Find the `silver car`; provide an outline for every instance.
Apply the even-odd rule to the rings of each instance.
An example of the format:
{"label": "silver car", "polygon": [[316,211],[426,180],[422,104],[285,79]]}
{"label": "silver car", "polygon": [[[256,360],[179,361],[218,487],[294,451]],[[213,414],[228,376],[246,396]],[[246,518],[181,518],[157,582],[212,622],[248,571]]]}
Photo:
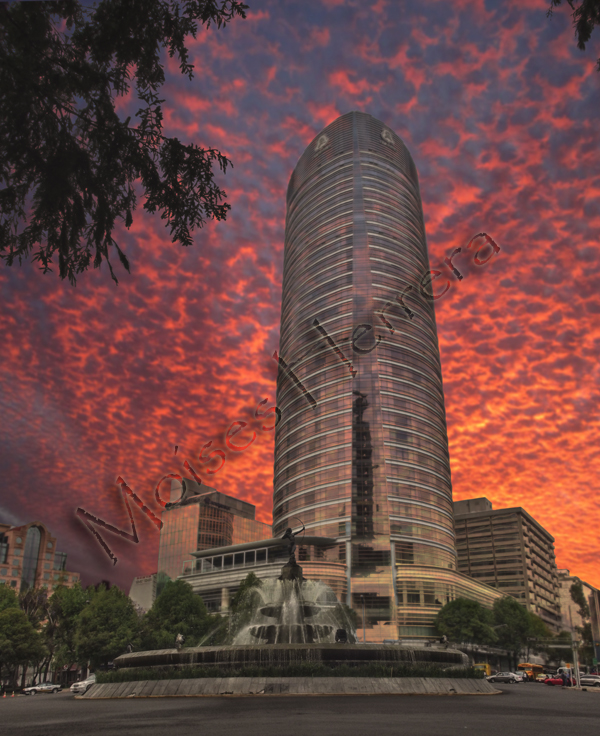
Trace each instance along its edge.
{"label": "silver car", "polygon": [[490,682],[503,682],[512,684],[516,684],[522,682],[522,676],[516,674],[511,672],[500,672],[485,678]]}
{"label": "silver car", "polygon": [[70,691],[76,694],[82,694],[86,692],[96,681],[96,675],[92,673],[89,677],[82,681],[74,683],[70,688]]}
{"label": "silver car", "polygon": [[582,675],[580,678],[580,682],[582,686],[595,687],[600,687],[600,675]]}
{"label": "silver car", "polygon": [[49,682],[44,682],[30,687],[24,688],[23,692],[27,695],[32,695],[42,693],[55,693],[61,691],[61,685]]}

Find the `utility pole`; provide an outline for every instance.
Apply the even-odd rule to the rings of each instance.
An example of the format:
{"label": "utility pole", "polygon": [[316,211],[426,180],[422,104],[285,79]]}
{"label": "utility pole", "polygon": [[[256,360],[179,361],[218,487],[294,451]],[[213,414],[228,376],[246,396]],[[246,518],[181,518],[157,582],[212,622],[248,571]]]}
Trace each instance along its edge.
{"label": "utility pole", "polygon": [[580,684],[579,663],[578,658],[578,652],[577,645],[580,643],[575,641],[573,634],[574,627],[573,626],[570,607],[569,609],[569,617],[571,632],[571,641],[573,661],[573,666],[575,673],[575,680],[577,688],[580,689],[581,685]]}

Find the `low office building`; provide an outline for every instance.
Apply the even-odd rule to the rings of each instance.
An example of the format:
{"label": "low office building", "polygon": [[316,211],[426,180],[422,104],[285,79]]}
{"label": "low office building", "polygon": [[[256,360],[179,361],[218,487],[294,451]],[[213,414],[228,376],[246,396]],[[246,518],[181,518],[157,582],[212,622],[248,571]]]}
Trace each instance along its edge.
{"label": "low office building", "polygon": [[[219,492],[214,489],[187,478],[182,483],[172,481],[170,500],[162,514],[162,526],[159,543],[158,570],[154,575],[134,578],[129,595],[134,603],[144,610],[149,610],[166,581],[176,578],[196,565],[193,554],[198,551],[256,542],[271,537],[271,526],[255,519],[255,505]],[[210,598],[205,601],[211,609],[215,607]]]}
{"label": "low office building", "polygon": [[184,563],[190,560],[191,552],[254,541],[271,536],[271,526],[255,519],[255,505],[221,493],[210,487],[201,485],[190,479],[183,479],[183,488],[178,481],[172,482],[171,499],[162,514],[162,526],[159,543],[158,574],[164,573],[173,580],[182,573]]}
{"label": "low office building", "polygon": [[538,615],[554,633],[561,629],[560,595],[554,548],[554,538],[521,507],[494,510],[487,497],[454,502],[455,524],[459,571],[473,578],[517,599],[530,611]]}
{"label": "low office building", "polygon": [[80,580],[80,574],[66,570],[67,553],[58,551],[56,538],[52,536],[43,523],[37,521],[19,526],[0,524],[0,584],[10,585],[17,592],[30,588],[42,587],[53,588],[60,583],[70,587]]}

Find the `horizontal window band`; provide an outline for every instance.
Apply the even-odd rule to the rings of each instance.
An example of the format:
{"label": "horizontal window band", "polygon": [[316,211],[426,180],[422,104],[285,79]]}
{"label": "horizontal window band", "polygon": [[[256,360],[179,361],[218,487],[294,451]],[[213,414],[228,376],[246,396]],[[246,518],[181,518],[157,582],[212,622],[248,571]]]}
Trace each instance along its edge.
{"label": "horizontal window band", "polygon": [[[328,453],[342,449],[352,448],[352,442],[339,445],[334,445],[330,447],[324,448],[318,451],[315,451],[304,456],[289,462],[288,464],[279,469],[274,477],[274,481],[285,471],[287,470],[297,463],[302,462],[312,457],[317,457],[328,454]],[[314,473],[318,471],[318,467],[316,465]]]}
{"label": "horizontal window band", "polygon": [[382,428],[398,432],[404,432],[418,437],[434,443],[440,447],[444,451],[446,456],[448,453],[448,449],[447,445],[435,438],[430,435],[427,435],[408,427],[400,427],[396,425],[384,424]]}
{"label": "horizontal window band", "polygon": [[287,496],[280,501],[279,501],[274,505],[274,509],[277,508],[286,501],[294,499],[300,496],[326,488],[352,483],[352,478],[339,480],[315,486],[311,486],[300,491],[297,491]]}
{"label": "horizontal window band", "polygon": [[391,459],[386,459],[386,464],[389,464],[393,466],[398,466],[405,467],[409,469],[414,469],[434,476],[445,482],[450,483],[450,479],[433,470],[426,467],[427,466],[422,466],[406,461],[402,461]]}
{"label": "horizontal window band", "polygon": [[329,436],[333,434],[350,431],[350,428],[344,427],[341,427],[318,433],[305,438],[298,442],[276,455],[275,462],[280,457],[282,457],[290,451],[299,447],[302,445],[315,440],[322,437]]}
{"label": "horizontal window band", "polygon": [[[325,501],[314,503],[310,505],[304,506],[300,506],[293,509],[293,511],[310,511],[316,509],[330,506],[338,504],[345,505],[352,502],[351,497],[341,497],[341,498]],[[281,502],[279,506],[290,501],[290,499],[285,499],[287,500]],[[284,512],[287,514],[288,512]]]}
{"label": "horizontal window band", "polygon": [[415,537],[392,534],[390,536],[390,540],[394,542],[405,542],[423,545],[437,548],[451,553],[454,559],[456,559],[456,552],[454,548],[444,544],[430,540],[415,538]]}
{"label": "horizontal window band", "polygon": [[429,450],[416,446],[406,445],[390,442],[384,442],[384,447],[389,447],[406,450],[410,452],[415,452],[426,456],[440,463],[440,464],[449,466],[449,456],[442,457],[434,454]]}
{"label": "horizontal window band", "polygon": [[440,524],[424,520],[419,518],[415,518],[400,516],[393,514],[389,514],[390,521],[396,521],[413,525],[414,526],[423,526],[432,528],[446,534],[454,539],[456,535],[450,529]]}
{"label": "horizontal window band", "polygon": [[341,463],[337,463],[325,466],[302,473],[291,478],[285,481],[285,482],[278,486],[277,490],[281,490],[291,483],[296,481],[304,477],[315,474],[322,473],[326,471],[334,468],[347,466],[351,463],[347,462],[343,462]]}
{"label": "horizontal window band", "polygon": [[[403,479],[390,478],[388,476],[385,480],[389,483],[392,483],[396,485],[413,487],[417,490],[435,494],[447,502],[451,505],[452,501],[450,494],[438,489],[437,489],[424,485],[417,481],[410,481]],[[402,502],[403,497],[400,497],[389,495],[387,499],[398,499]]]}

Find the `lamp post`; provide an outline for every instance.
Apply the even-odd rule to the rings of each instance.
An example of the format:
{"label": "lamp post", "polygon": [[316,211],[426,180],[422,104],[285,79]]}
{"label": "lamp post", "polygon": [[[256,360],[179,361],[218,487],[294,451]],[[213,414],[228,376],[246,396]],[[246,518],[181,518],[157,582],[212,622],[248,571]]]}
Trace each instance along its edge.
{"label": "lamp post", "polygon": [[366,643],[366,629],[365,608],[365,602],[364,595],[361,595],[362,603],[362,608],[363,630],[363,643]]}

